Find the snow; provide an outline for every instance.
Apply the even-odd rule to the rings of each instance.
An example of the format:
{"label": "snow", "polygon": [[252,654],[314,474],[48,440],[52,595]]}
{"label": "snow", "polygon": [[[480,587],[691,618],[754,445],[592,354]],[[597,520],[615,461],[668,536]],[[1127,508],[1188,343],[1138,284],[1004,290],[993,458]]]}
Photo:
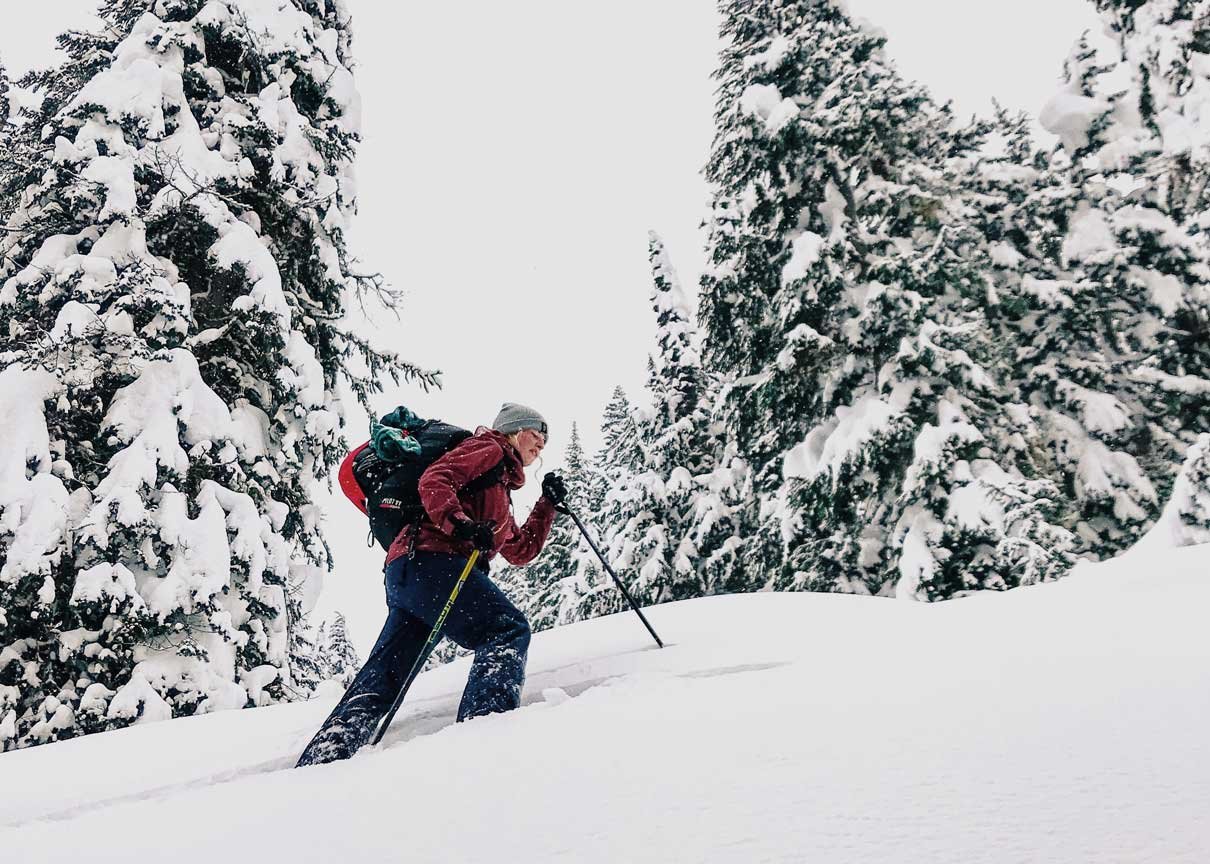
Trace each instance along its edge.
{"label": "snow", "polygon": [[1133,553],[1162,551],[1210,541],[1210,532],[1205,522],[1206,515],[1210,513],[1210,491],[1204,481],[1208,459],[1210,459],[1210,434],[1203,433],[1189,449],[1180,473],[1177,477],[1171,494],[1159,518],[1149,531],[1136,542]]}
{"label": "snow", "polygon": [[813,429],[801,443],[789,451],[784,459],[783,472],[785,477],[812,480],[824,472],[837,476],[845,461],[868,441],[885,431],[896,419],[902,416],[902,411],[875,395],[866,395],[851,406],[839,406],[834,418]]}
{"label": "snow", "polygon": [[1072,262],[1083,262],[1102,253],[1114,251],[1117,246],[1112,230],[1103,212],[1094,208],[1086,201],[1081,201],[1076,212],[1071,219],[1068,233],[1063,242],[1062,249],[1063,266],[1067,266]]}
{"label": "snow", "polygon": [[[15,584],[27,575],[37,574],[46,576],[40,599],[48,603],[46,593],[53,600],[51,569],[61,553],[60,548],[67,531],[68,492],[60,479],[50,473],[52,457],[43,408],[45,401],[55,395],[59,387],[53,376],[45,371],[9,366],[0,372],[0,438],[4,443],[0,456],[0,537],[12,536],[5,544],[4,562],[0,572],[0,583]],[[0,624],[4,623],[4,611],[0,609]]]}
{"label": "snow", "polygon": [[1057,136],[1068,151],[1075,152],[1089,144],[1089,128],[1094,120],[1106,113],[1110,107],[1107,101],[1068,90],[1064,90],[1053,97],[1045,104],[1039,115],[1039,122],[1043,128]]}
{"label": "snow", "polygon": [[89,603],[100,603],[106,600],[129,601],[133,612],[145,611],[145,603],[139,595],[134,576],[125,565],[102,563],[82,570],[76,576],[71,597],[72,604]]}
{"label": "snow", "polygon": [[1057,383],[1057,390],[1062,399],[1070,405],[1078,407],[1082,425],[1091,432],[1111,437],[1133,425],[1129,407],[1116,398],[1113,394],[1089,389],[1067,380],[1062,380]]}
{"label": "snow", "polygon": [[[179,864],[236,858],[292,861],[375,860],[441,861],[980,862],[1130,861],[1134,864],[1195,864],[1210,851],[1210,745],[1203,728],[1210,711],[1210,643],[1204,637],[1203,611],[1210,602],[1210,547],[1201,546],[1083,566],[1060,582],[932,605],[855,596],[771,593],[714,597],[654,607],[646,613],[669,647],[659,651],[631,612],[537,634],[521,709],[457,725],[453,721],[469,662],[466,658],[421,675],[382,744],[342,764],[287,771],[335,698],[155,723],[4,754],[0,839],[7,860],[45,862],[159,860],[168,847]],[[155,691],[148,686],[118,704],[142,697],[154,715]]]}
{"label": "snow", "polygon": [[[1068,64],[1072,71],[1071,80],[1043,106],[1038,118],[1043,128],[1057,136],[1070,153],[1088,146],[1090,128],[1095,120],[1105,115],[1115,108],[1125,107],[1121,102],[1114,106],[1114,98],[1128,83],[1121,80],[1124,71],[1118,63],[1121,58],[1120,50],[1108,28],[1086,32],[1069,57]],[[1102,71],[1089,83],[1081,79],[1086,64],[1110,68],[1108,73]],[[1081,59],[1080,54],[1086,51],[1090,54],[1087,59]]]}
{"label": "snow", "polygon": [[913,458],[903,480],[903,489],[915,489],[922,485],[922,480],[934,473],[935,467],[951,459],[947,451],[965,444],[983,440],[983,436],[967,419],[963,412],[948,399],[940,399],[937,410],[938,424],[924,423],[914,442]]}
{"label": "snow", "polygon": [[799,355],[804,352],[817,352],[825,350],[832,344],[832,340],[824,336],[807,324],[798,324],[784,336],[784,346],[776,358],[777,365],[782,371],[789,372],[793,371],[798,362]]}
{"label": "snow", "polygon": [[[161,468],[185,476],[190,461],[180,442],[193,445],[226,437],[232,420],[226,406],[201,378],[196,359],[185,349],[173,349],[160,358],[147,363],[135,381],[116,393],[104,423],[126,446],[110,460],[108,474],[96,490],[97,501],[85,533],[104,547],[109,535],[112,507],[116,507],[116,520],[120,525],[131,526],[149,518],[140,491],[143,487],[157,489]],[[162,510],[167,513],[171,507],[166,503]],[[224,534],[220,544],[227,546]]]}
{"label": "snow", "polygon": [[1146,511],[1137,503],[1136,498],[1154,503],[1159,499],[1154,487],[1133,456],[1125,452],[1111,450],[1102,442],[1089,438],[1079,459],[1076,480],[1076,494],[1081,497],[1102,497],[1114,499],[1114,515],[1121,520],[1145,521],[1148,517]]}
{"label": "snow", "polygon": [[237,297],[232,304],[234,309],[242,311],[258,308],[279,315],[285,320],[289,320],[289,308],[284,295],[280,273],[271,253],[254,230],[244,222],[232,219],[223,223],[219,229],[221,236],[211,249],[217,267],[230,270],[238,264],[244,267],[252,284],[249,294]]}
{"label": "snow", "polygon": [[901,543],[898,566],[899,576],[895,584],[895,597],[902,601],[912,601],[917,595],[921,585],[935,574],[938,565],[932,549],[939,544],[945,526],[927,509],[915,508]]}
{"label": "snow", "polygon": [[135,214],[137,206],[137,192],[132,166],[126,159],[118,157],[99,157],[92,158],[81,173],[82,179],[105,186],[106,192],[105,203],[97,218],[100,223],[116,217],[129,217]]}
{"label": "snow", "polygon": [[38,283],[47,271],[54,271],[62,260],[75,253],[81,239],[81,235],[53,235],[44,241],[29,264],[13,277],[6,281],[0,297],[0,304],[8,305],[16,302],[19,288]]}
{"label": "snow", "polygon": [[171,719],[171,708],[144,677],[136,670],[130,682],[118,690],[108,707],[107,718],[132,718],[137,723],[147,723]]}
{"label": "snow", "polygon": [[[1153,104],[1154,122],[1159,131],[1164,155],[1174,157],[1204,151],[1206,144],[1205,130],[1210,122],[1210,61],[1203,50],[1189,50],[1197,40],[1197,31],[1204,28],[1205,9],[1190,12],[1170,1],[1149,3],[1136,11],[1133,32],[1123,42],[1127,62],[1136,65],[1143,58],[1152,59],[1155,67],[1168,73],[1169,80],[1152,83],[1148,90]],[[1179,76],[1175,70],[1187,70],[1186,76]],[[1136,80],[1142,77],[1135,71]]]}
{"label": "snow", "polygon": [[825,243],[825,239],[813,232],[805,231],[792,240],[791,257],[782,270],[781,279],[783,285],[805,277],[810,269],[819,259]]}
{"label": "snow", "polygon": [[746,87],[740,98],[740,106],[742,111],[763,121],[769,134],[774,134],[799,114],[800,110],[796,103],[790,98],[783,99],[779,90],[775,85],[763,84],[751,84]]}
{"label": "snow", "polygon": [[1173,392],[1197,395],[1210,393],[1210,384],[1203,378],[1194,375],[1174,376],[1152,367],[1140,367],[1133,372],[1132,376],[1139,380],[1151,383],[1165,390]]}
{"label": "snow", "polygon": [[264,411],[241,398],[231,410],[231,439],[237,443],[241,456],[247,461],[252,462],[258,457],[268,456],[269,450],[269,433],[270,421]]}
{"label": "snow", "polygon": [[819,213],[828,231],[827,245],[832,245],[842,242],[845,237],[845,225],[848,219],[845,209],[846,203],[843,194],[835,183],[830,178],[825,186],[824,199],[818,206]]}
{"label": "snow", "polygon": [[1009,244],[1002,242],[989,243],[989,252],[993,263],[998,267],[1012,270],[1016,270],[1024,259],[1024,256]]}
{"label": "snow", "polygon": [[1172,317],[1183,304],[1185,288],[1184,284],[1174,276],[1162,273],[1150,268],[1130,267],[1131,278],[1139,280],[1147,289],[1152,303],[1165,317]]}
{"label": "snow", "polygon": [[777,34],[771,38],[767,47],[762,51],[744,58],[743,65],[745,69],[751,69],[762,67],[766,70],[771,71],[776,70],[784,61],[791,47],[789,39],[782,34]]}
{"label": "snow", "polygon": [[1071,283],[1055,280],[1045,280],[1027,275],[1021,279],[1021,287],[1024,292],[1034,295],[1047,308],[1071,308],[1073,304],[1071,293],[1074,287]]}
{"label": "snow", "polygon": [[[135,31],[115,54],[115,61],[107,74],[93,77],[67,106],[67,111],[83,106],[97,106],[114,120],[129,120],[139,124],[144,135],[154,139],[163,138],[165,131],[163,106],[165,102],[164,85],[169,76],[155,60],[131,49],[131,45],[141,43],[147,32],[147,27],[136,26]],[[144,16],[144,20],[156,20],[151,16]]]}

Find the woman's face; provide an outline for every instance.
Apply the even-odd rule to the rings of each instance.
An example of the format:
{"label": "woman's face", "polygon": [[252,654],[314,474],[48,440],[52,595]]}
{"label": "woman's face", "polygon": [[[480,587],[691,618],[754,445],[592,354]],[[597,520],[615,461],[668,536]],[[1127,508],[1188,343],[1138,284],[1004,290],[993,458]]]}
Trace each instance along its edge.
{"label": "woman's face", "polygon": [[535,462],[545,445],[545,437],[542,433],[532,429],[524,429],[516,434],[515,445],[520,454],[523,466],[528,467]]}

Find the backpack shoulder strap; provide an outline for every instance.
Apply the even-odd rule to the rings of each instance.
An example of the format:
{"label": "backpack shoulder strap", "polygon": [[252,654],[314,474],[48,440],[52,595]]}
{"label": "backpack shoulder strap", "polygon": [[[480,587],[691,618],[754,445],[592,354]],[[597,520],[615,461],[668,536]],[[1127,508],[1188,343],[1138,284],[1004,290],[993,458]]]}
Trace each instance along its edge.
{"label": "backpack shoulder strap", "polygon": [[479,492],[503,482],[505,470],[505,461],[503,457],[496,465],[478,477],[463,485],[460,491],[465,491],[473,493]]}

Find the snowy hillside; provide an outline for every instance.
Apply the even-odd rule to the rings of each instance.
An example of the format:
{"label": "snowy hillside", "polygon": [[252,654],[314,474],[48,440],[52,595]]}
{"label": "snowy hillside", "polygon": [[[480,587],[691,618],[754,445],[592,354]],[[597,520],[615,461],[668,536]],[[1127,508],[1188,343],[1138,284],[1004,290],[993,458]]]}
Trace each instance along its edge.
{"label": "snowy hillside", "polygon": [[347,762],[302,770],[287,770],[333,699],[154,723],[0,755],[0,846],[7,862],[148,861],[518,861],[1203,862],[1210,859],[1210,646],[1205,623],[1210,601],[1210,545],[1087,566],[1061,582],[933,605],[836,595],[770,593],[714,597],[653,608],[649,616],[670,646],[657,651],[634,615],[616,615],[537,635],[523,705],[517,712],[453,724],[466,660],[422,676],[382,745]]}

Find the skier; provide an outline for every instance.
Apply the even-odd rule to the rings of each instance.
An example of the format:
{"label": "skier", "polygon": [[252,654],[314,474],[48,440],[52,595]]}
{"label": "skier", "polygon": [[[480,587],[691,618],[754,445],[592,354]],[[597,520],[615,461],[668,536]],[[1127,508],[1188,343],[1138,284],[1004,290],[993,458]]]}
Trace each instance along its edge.
{"label": "skier", "polygon": [[[419,524],[400,533],[388,550],[385,571],[388,618],[368,659],[298,761],[300,766],[349,758],[373,736],[425,644],[474,548],[481,554],[444,624],[443,634],[475,654],[456,720],[514,709],[520,704],[530,629],[527,619],[490,580],[488,562],[497,552],[514,565],[527,564],[541,552],[567,489],[558,474],[548,473],[542,483],[543,493],[523,526],[518,526],[511,513],[511,492],[524,486],[524,470],[538,458],[547,441],[547,424],[538,411],[506,402],[490,429],[483,427],[436,461],[420,476],[419,491],[426,515]],[[462,487],[493,470],[499,472],[499,482],[469,492]]]}

